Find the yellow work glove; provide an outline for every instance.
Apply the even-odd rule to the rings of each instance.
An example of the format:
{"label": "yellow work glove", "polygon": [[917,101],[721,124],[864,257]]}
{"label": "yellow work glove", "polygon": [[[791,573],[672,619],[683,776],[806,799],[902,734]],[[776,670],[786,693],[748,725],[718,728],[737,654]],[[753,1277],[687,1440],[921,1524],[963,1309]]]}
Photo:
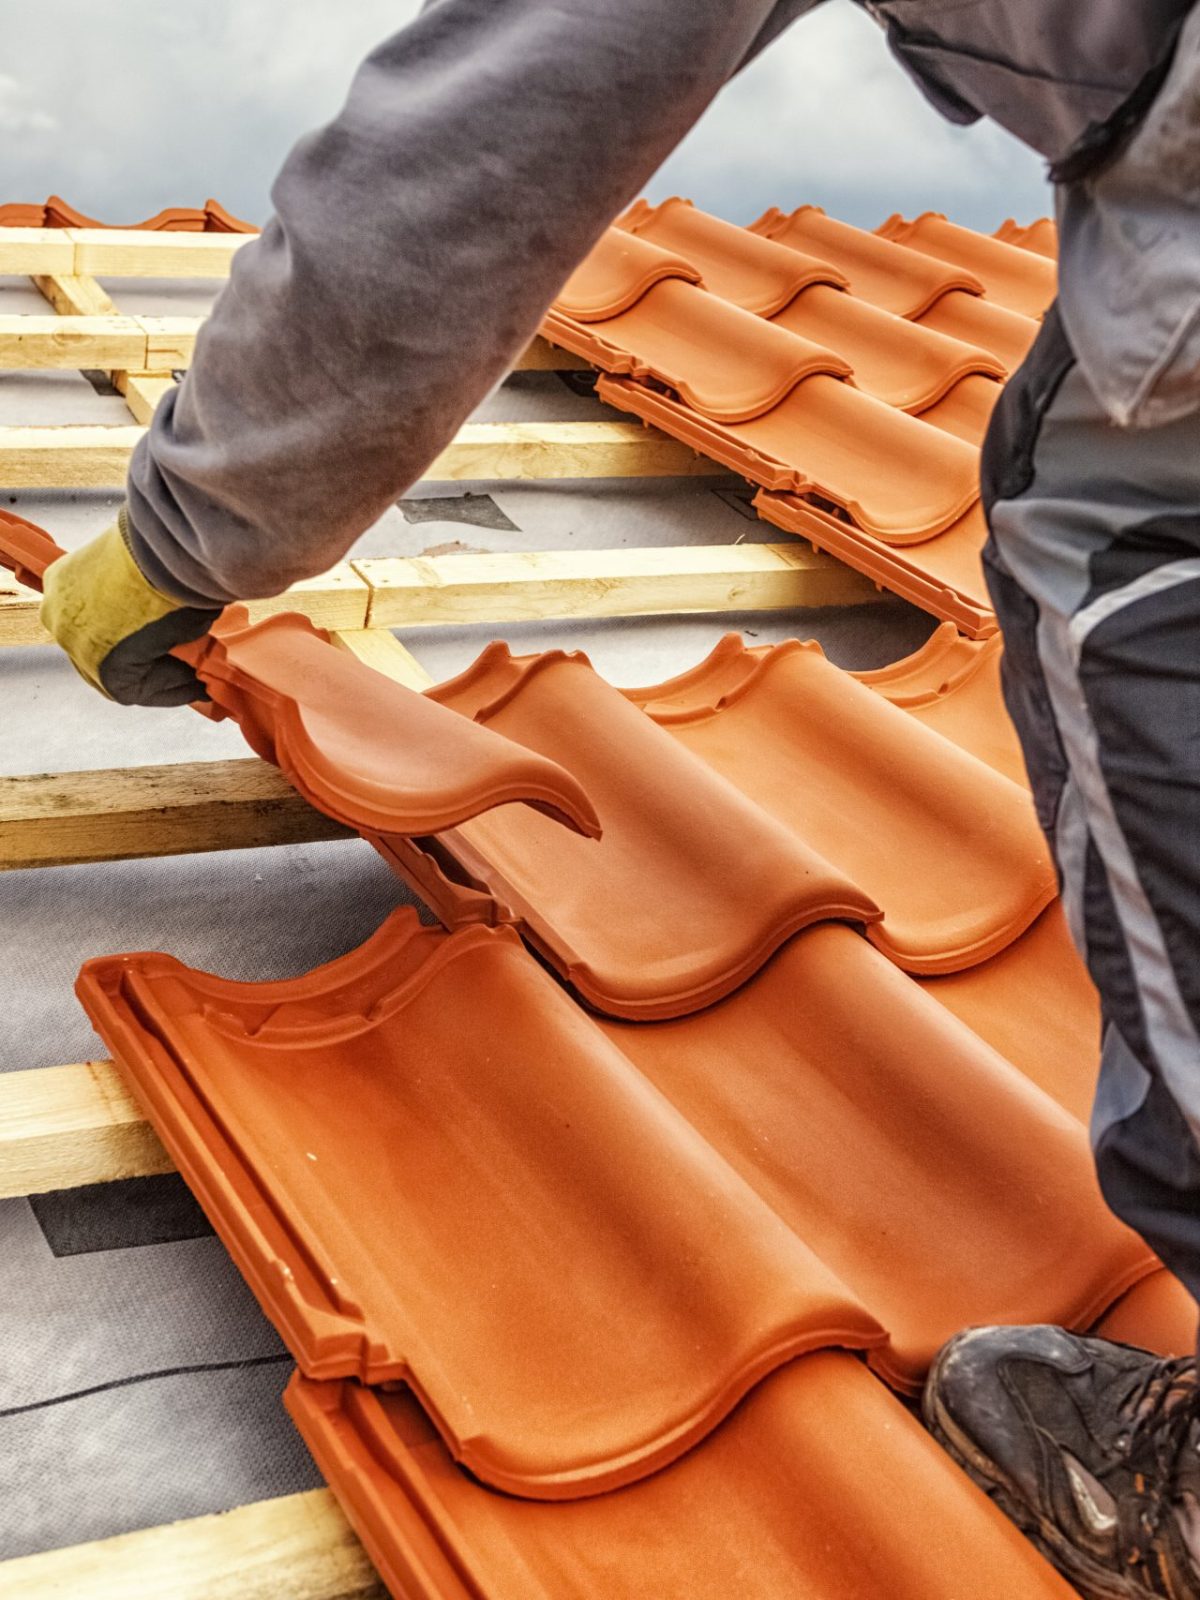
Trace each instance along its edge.
{"label": "yellow work glove", "polygon": [[108,698],[123,704],[175,706],[209,698],[191,667],[168,653],[176,645],[202,637],[219,615],[221,608],[199,608],[164,596],[146,580],[130,552],[123,509],[118,521],[93,541],[53,562],[46,570],[41,617],[44,626],[64,649],[81,675]]}

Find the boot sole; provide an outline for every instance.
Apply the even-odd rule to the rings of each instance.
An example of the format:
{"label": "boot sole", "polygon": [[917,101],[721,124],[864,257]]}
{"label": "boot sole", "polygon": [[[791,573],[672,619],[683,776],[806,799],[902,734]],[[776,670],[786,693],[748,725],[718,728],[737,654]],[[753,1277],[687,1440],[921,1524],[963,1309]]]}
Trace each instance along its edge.
{"label": "boot sole", "polygon": [[936,1362],[926,1389],[922,1408],[926,1429],[973,1481],[1062,1576],[1078,1590],[1083,1600],[1162,1600],[1156,1592],[1096,1565],[1064,1536],[1057,1525],[1039,1516],[1015,1490],[998,1467],[956,1423],[942,1405],[935,1388]]}

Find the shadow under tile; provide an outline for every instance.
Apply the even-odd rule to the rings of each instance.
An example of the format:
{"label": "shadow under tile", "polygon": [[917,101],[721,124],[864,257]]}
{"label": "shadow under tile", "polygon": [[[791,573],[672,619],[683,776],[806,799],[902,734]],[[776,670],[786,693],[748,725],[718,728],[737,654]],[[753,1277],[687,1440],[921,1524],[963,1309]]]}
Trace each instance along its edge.
{"label": "shadow under tile", "polygon": [[29,1204],[48,1246],[56,1257],[101,1253],[113,1250],[142,1248],[210,1236],[215,1232],[182,1178],[176,1172],[53,1191],[29,1197]]}

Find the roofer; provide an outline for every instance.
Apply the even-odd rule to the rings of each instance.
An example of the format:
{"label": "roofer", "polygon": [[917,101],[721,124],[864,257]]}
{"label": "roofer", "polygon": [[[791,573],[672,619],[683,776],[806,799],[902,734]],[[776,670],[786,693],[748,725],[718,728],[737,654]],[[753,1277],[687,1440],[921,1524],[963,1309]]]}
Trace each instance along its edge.
{"label": "roofer", "polygon": [[[868,6],[926,95],[956,123],[990,116],[1048,159],[1059,191],[1060,296],[997,408],[982,458],[989,584],[1005,636],[1005,694],[1020,733],[1040,819],[1057,856],[1067,917],[1103,999],[1103,1060],[1092,1133],[1105,1198],[1200,1297],[1200,136],[1200,18],[1184,0],[881,0]],[[440,0],[367,59],[337,120],[296,147],[272,191],[277,214],[256,246],[239,254],[182,385],[164,400],[131,465],[127,506],[115,527],[49,569],[43,617],[83,674],[117,701],[168,705],[199,697],[198,683],[169,647],[202,634],[228,600],[272,594],[329,566],[426,468],[528,340],[560,285],[735,71],[817,0]],[[1200,1596],[1200,1425],[1194,1360],[1170,1362],[1049,1328],[972,1330],[942,1351],[927,1388],[926,1416],[944,1444],[1087,1597]]]}

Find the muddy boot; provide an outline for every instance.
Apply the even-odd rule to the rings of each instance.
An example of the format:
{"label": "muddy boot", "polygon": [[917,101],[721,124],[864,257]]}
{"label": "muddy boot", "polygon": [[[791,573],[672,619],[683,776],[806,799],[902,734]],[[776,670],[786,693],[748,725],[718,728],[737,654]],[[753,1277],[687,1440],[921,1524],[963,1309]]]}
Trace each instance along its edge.
{"label": "muddy boot", "polygon": [[1166,1361],[1125,1345],[1074,1336],[1055,1326],[981,1328],[961,1333],[944,1347],[931,1370],[924,1397],[925,1422],[937,1440],[1088,1600],[1200,1600],[1200,1406],[1194,1357]]}

